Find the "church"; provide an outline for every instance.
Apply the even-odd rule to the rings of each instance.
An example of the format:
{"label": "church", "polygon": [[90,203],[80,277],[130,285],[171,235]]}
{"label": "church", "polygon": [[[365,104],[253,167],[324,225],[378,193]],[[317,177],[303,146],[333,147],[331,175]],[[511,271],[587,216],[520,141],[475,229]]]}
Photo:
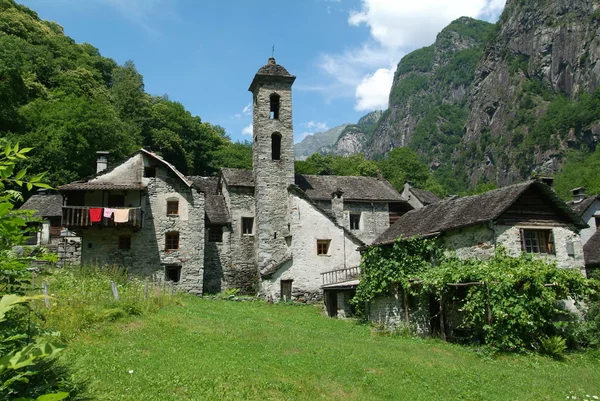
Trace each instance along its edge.
{"label": "church", "polygon": [[253,170],[223,168],[217,177],[186,177],[166,160],[147,149],[142,149],[118,165],[108,168],[108,154],[98,151],[97,173],[93,176],[58,187],[63,199],[62,225],[81,236],[81,263],[86,264],[119,265],[127,267],[132,273],[174,282],[182,290],[197,294],[212,294],[235,288],[246,294],[258,294],[267,299],[312,301],[321,299],[329,277],[350,279],[357,273],[360,260],[359,248],[372,243],[402,215],[414,207],[382,177],[313,176],[295,174],[294,167],[292,103],[292,86],[296,78],[272,58],[257,72],[249,87],[253,101]]}

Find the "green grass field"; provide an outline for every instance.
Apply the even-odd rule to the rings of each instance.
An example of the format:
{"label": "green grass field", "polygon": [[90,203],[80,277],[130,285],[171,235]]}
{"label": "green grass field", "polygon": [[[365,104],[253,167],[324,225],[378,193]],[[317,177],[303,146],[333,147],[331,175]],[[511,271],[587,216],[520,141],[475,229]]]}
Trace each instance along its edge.
{"label": "green grass field", "polygon": [[99,400],[400,400],[561,400],[572,394],[578,398],[600,396],[600,358],[595,354],[571,354],[562,362],[538,356],[501,356],[492,358],[480,356],[472,349],[439,341],[375,335],[367,325],[324,317],[316,306],[275,305],[258,302],[238,302],[192,298],[183,297],[184,306],[169,306],[153,314],[130,318],[117,324],[107,323],[104,328],[80,336],[71,343],[60,359],[70,365],[74,381],[82,384],[81,396]]}

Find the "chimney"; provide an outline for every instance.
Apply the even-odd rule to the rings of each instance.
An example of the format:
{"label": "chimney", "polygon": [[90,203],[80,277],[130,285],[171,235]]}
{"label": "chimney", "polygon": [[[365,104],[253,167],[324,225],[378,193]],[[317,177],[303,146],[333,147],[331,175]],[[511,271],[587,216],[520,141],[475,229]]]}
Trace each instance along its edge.
{"label": "chimney", "polygon": [[341,188],[337,188],[332,194],[332,213],[338,223],[343,226],[343,216],[344,204],[343,195],[344,193]]}
{"label": "chimney", "polygon": [[573,198],[573,202],[578,203],[585,199],[586,196],[585,193],[586,188],[584,187],[580,187],[572,189]]}
{"label": "chimney", "polygon": [[107,169],[108,163],[108,155],[111,153],[107,151],[98,151],[96,152],[97,156],[97,166],[96,173],[99,173],[104,170]]}
{"label": "chimney", "polygon": [[539,175],[538,173],[531,178],[534,180],[540,181],[552,188],[553,187],[554,179],[553,177]]}

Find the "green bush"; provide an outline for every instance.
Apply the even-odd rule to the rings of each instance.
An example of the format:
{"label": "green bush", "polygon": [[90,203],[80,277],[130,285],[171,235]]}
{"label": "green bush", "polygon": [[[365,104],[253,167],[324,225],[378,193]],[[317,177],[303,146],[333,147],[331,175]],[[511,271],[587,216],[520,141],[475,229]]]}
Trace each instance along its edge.
{"label": "green bush", "polygon": [[566,340],[560,336],[547,336],[540,339],[539,349],[540,353],[551,357],[557,359],[562,359],[567,348]]}

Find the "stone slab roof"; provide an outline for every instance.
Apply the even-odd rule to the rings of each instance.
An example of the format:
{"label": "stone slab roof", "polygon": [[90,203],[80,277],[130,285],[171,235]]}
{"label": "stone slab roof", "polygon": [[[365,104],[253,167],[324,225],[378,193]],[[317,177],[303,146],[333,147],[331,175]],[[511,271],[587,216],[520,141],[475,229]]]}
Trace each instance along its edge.
{"label": "stone slab roof", "polygon": [[332,197],[332,193],[340,189],[343,193],[344,201],[383,201],[406,202],[390,183],[383,179],[378,179],[374,177],[350,176],[328,176],[306,175],[296,175],[295,180],[297,185],[313,200],[330,200]]}
{"label": "stone slab roof", "polygon": [[408,212],[402,216],[374,242],[374,246],[392,243],[399,237],[428,236],[438,233],[479,224],[499,218],[528,188],[535,187],[561,211],[565,214],[572,224],[579,228],[587,227],[586,223],[565,203],[560,199],[552,189],[542,182],[533,180],[497,189],[478,195],[460,198],[443,200],[420,209],[416,209]]}
{"label": "stone slab roof", "polygon": [[[340,189],[344,192],[343,196],[345,201],[380,201],[407,202],[402,197],[389,182],[372,177],[346,176],[328,176],[306,175],[295,175],[295,184],[299,187],[313,200],[330,200],[332,197],[332,193]],[[254,187],[254,182],[252,170],[247,170],[228,168],[222,168],[222,175],[227,185],[232,186]]]}
{"label": "stone slab roof", "polygon": [[218,177],[211,177],[193,176],[189,176],[186,178],[193,183],[193,187],[199,191],[204,193],[207,195],[218,195]]}
{"label": "stone slab roof", "polygon": [[253,171],[249,170],[230,168],[222,168],[221,171],[222,176],[228,186],[254,187],[254,182]]}
{"label": "stone slab roof", "polygon": [[227,224],[231,222],[231,219],[223,195],[218,193],[218,177],[206,177],[195,176],[186,178],[193,182],[193,187],[199,191],[205,193],[205,214],[211,224]]}
{"label": "stone slab roof", "polygon": [[585,261],[585,266],[594,265],[600,265],[600,231],[597,231],[586,243],[583,248]]}
{"label": "stone slab roof", "polygon": [[72,183],[64,185],[58,187],[59,190],[64,191],[72,191],[95,190],[145,190],[146,186],[142,184],[136,183],[121,184],[108,182],[93,182],[77,181]]}
{"label": "stone slab roof", "polygon": [[[125,184],[116,182],[99,181],[95,181],[95,179],[109,173],[121,164],[117,164],[111,168],[103,170],[89,177],[64,185],[57,187],[61,191],[101,190],[145,190],[146,186],[140,183],[129,183]],[[174,173],[177,177],[183,181],[186,186],[191,187],[193,183],[188,179],[171,164],[158,155],[145,149],[141,149],[130,156],[126,159],[130,159],[139,153],[144,154],[156,160]]]}
{"label": "stone slab roof", "polygon": [[591,206],[596,199],[598,199],[598,196],[594,196],[590,197],[587,197],[582,200],[578,202],[573,201],[573,200],[566,203],[573,209],[573,210],[581,216],[585,213],[587,209]]}
{"label": "stone slab roof", "polygon": [[63,199],[61,194],[37,194],[30,197],[20,208],[22,210],[34,210],[38,211],[33,216],[40,217],[57,217],[62,216],[62,211]]}
{"label": "stone slab roof", "polygon": [[410,190],[415,197],[424,205],[427,205],[435,203],[440,201],[440,200],[436,195],[429,191],[417,188],[411,187]]}

